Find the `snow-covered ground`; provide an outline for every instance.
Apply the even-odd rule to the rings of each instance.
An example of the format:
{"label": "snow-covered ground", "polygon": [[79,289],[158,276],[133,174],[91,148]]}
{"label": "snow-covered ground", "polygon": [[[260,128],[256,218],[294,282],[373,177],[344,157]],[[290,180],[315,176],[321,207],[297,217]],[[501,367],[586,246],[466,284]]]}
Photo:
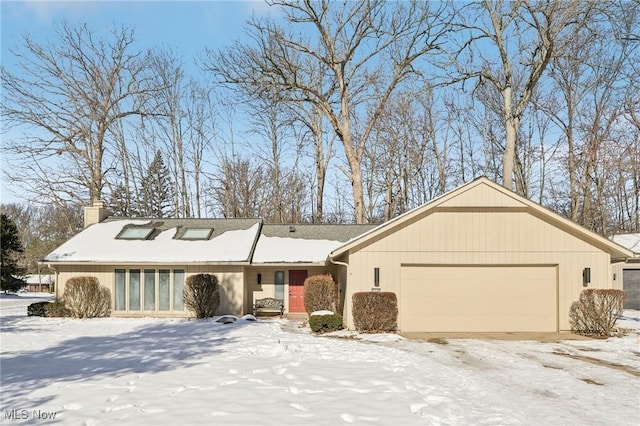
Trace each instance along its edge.
{"label": "snow-covered ground", "polygon": [[274,320],[251,322],[242,320],[226,325],[214,322],[160,319],[99,319],[83,320],[26,317],[26,305],[47,295],[1,295],[0,299],[1,341],[1,424],[40,424],[44,421],[73,425],[250,425],[335,425],[339,424],[388,425],[434,424],[473,425],[639,425],[640,413],[640,311],[627,311],[619,326],[635,329],[622,338],[546,343],[531,341],[466,340],[412,341],[393,335],[357,336],[353,338],[317,337],[294,321]]}

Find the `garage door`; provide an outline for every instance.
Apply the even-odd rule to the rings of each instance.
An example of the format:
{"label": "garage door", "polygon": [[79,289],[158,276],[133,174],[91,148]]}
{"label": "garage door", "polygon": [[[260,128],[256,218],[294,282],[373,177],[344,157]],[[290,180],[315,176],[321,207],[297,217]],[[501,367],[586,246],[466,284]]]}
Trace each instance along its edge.
{"label": "garage door", "polygon": [[407,332],[557,332],[557,274],[555,266],[421,266],[402,266],[399,313],[401,330]]}
{"label": "garage door", "polygon": [[640,309],[640,269],[623,269],[623,287],[625,294],[624,309]]}

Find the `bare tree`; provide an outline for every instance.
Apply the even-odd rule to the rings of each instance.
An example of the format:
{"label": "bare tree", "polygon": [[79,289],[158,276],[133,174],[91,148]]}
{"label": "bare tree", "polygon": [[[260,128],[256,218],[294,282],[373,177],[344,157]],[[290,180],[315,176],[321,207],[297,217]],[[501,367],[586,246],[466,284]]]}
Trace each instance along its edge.
{"label": "bare tree", "polygon": [[[502,177],[504,186],[513,190],[513,177],[516,158],[517,137],[523,115],[540,80],[552,59],[565,51],[568,43],[574,39],[578,31],[587,23],[591,16],[592,3],[578,0],[545,0],[541,1],[519,0],[514,1],[496,0],[483,0],[466,6],[458,33],[469,34],[461,46],[456,59],[460,64],[461,80],[477,76],[479,85],[491,85],[499,95],[502,122],[505,130],[505,140],[502,158]],[[523,188],[519,187],[517,191],[523,193]]]}
{"label": "bare tree", "polygon": [[[413,65],[422,56],[437,49],[440,39],[449,28],[443,15],[450,10],[444,5],[439,5],[435,11],[431,3],[416,2],[388,4],[382,0],[337,3],[324,0],[319,2],[272,1],[272,4],[280,8],[291,25],[289,32],[272,20],[253,19],[249,22],[250,36],[258,47],[238,43],[228,49],[208,53],[206,67],[221,78],[223,83],[251,88],[256,92],[276,89],[284,101],[295,103],[310,102],[322,111],[340,139],[349,168],[349,178],[352,184],[355,219],[357,223],[365,222],[362,174],[362,157],[375,123],[390,97],[401,83],[416,71]],[[363,131],[356,140],[353,134],[353,117],[363,111],[368,111],[367,117],[361,119]],[[307,38],[297,33],[296,25],[309,30],[311,35]],[[370,90],[373,85],[377,86],[375,95]],[[326,73],[319,76],[317,71],[325,69]]]}
{"label": "bare tree", "polygon": [[[146,71],[146,55],[134,50],[133,30],[125,28],[113,28],[108,38],[100,39],[85,25],[74,28],[63,22],[57,29],[57,42],[42,44],[25,35],[21,49],[12,51],[18,63],[18,70],[12,74],[3,68],[2,73],[3,90],[2,113],[13,128],[5,145],[7,150],[21,162],[21,167],[6,172],[10,179],[33,197],[54,198],[85,204],[101,198],[104,184],[105,162],[104,155],[107,145],[113,142],[108,139],[110,128],[130,116],[146,114],[144,102],[154,89],[151,78]],[[23,138],[12,136],[25,129]],[[47,167],[55,165],[55,173]]]}

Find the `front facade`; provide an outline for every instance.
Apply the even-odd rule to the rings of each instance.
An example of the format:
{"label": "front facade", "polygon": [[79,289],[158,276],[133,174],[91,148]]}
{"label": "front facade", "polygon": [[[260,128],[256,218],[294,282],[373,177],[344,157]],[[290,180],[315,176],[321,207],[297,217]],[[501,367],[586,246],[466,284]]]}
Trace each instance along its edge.
{"label": "front facade", "polygon": [[111,291],[113,316],[129,317],[134,316],[187,317],[193,315],[184,306],[182,296],[187,277],[197,274],[214,274],[218,278],[221,301],[217,313],[239,315],[251,312],[254,301],[268,296],[284,300],[286,313],[304,313],[303,285],[306,278],[312,275],[337,273],[336,265],[326,262],[327,254],[350,239],[372,228],[368,225],[266,225],[259,219],[130,219],[109,217],[101,203],[85,210],[86,228],[46,257],[43,262],[56,273],[56,297],[62,297],[68,279],[78,276],[92,276]]}
{"label": "front facade", "polygon": [[633,253],[484,178],[480,178],[377,227],[369,225],[268,225],[257,219],[154,219],[136,220],[108,218],[100,205],[86,212],[84,217],[96,222],[49,255],[44,262],[56,271],[56,294],[61,297],[67,278],[80,275],[95,275],[112,293],[113,316],[189,316],[183,305],[181,295],[188,276],[199,273],[214,273],[219,279],[222,297],[218,313],[239,315],[249,312],[255,300],[266,297],[283,299],[287,313],[305,312],[302,292],[304,280],[311,275],[330,273],[339,286],[342,313],[347,327],[353,328],[351,301],[354,293],[362,291],[389,291],[397,294],[399,310],[398,329],[403,332],[550,332],[570,330],[568,315],[570,306],[584,288],[621,288],[621,282],[612,278],[612,262],[626,261]]}
{"label": "front facade", "polygon": [[[613,288],[611,261],[632,255],[629,251],[484,178],[480,178],[393,220],[333,252],[330,258],[347,263],[348,299],[358,291],[389,291],[397,294],[399,310],[398,327],[402,332],[553,332],[570,330],[568,314],[571,304],[584,288]],[[353,327],[350,304],[346,304],[344,313],[348,326]]]}

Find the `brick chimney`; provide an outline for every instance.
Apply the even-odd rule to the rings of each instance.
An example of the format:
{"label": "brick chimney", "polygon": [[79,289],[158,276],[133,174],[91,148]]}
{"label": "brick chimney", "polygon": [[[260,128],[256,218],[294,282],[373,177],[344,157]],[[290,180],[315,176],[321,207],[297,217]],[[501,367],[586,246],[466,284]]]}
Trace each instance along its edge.
{"label": "brick chimney", "polygon": [[84,227],[101,222],[112,213],[105,207],[104,201],[95,201],[92,206],[88,207],[84,207]]}

